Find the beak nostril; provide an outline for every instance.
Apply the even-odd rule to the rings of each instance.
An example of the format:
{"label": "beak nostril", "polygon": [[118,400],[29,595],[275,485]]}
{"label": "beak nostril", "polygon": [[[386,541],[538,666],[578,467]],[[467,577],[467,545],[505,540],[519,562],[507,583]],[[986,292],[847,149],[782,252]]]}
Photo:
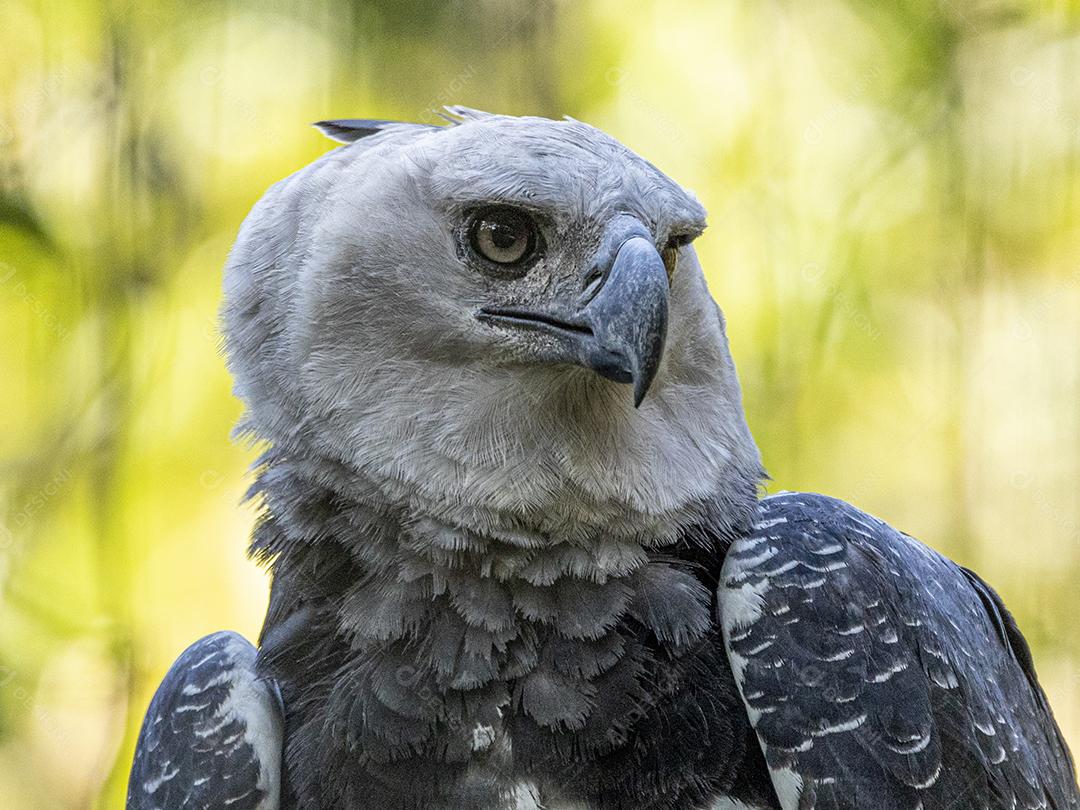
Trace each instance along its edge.
{"label": "beak nostril", "polygon": [[582,292],[584,296],[591,296],[595,294],[604,277],[604,272],[598,265],[594,265],[584,279],[582,285]]}

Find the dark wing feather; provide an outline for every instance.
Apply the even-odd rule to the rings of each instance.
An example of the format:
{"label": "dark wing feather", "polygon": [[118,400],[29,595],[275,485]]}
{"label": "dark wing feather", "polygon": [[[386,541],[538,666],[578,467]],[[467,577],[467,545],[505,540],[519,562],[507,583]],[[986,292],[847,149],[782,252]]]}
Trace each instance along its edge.
{"label": "dark wing feather", "polygon": [[1072,761],[1034,672],[1026,642],[996,594],[979,578],[902,533],[840,501],[816,495],[788,493],[764,499],[755,531],[732,544],[722,571],[718,602],[729,659],[752,724],[762,745],[783,808],[926,808],[1080,808]]}
{"label": "dark wing feather", "polygon": [[218,632],[196,642],[183,652],[163,679],[151,703],[141,729],[129,781],[127,810],[278,810],[282,735],[282,711],[275,686],[255,675],[256,648],[236,633]]}

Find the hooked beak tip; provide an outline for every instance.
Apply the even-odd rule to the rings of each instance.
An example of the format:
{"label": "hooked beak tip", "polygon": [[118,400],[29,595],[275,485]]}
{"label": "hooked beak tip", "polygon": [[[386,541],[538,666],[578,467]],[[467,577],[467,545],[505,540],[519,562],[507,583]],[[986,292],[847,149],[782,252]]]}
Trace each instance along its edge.
{"label": "hooked beak tip", "polygon": [[639,408],[644,400],[651,386],[653,374],[642,374],[639,372],[633,375],[633,391],[634,405],[635,409]]}

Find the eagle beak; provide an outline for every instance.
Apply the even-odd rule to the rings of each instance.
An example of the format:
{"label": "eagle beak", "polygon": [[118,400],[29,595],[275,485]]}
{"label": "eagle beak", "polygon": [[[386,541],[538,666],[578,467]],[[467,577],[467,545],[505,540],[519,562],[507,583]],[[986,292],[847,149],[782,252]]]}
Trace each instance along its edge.
{"label": "eagle beak", "polygon": [[626,218],[610,229],[576,299],[545,311],[505,307],[481,309],[476,316],[480,321],[500,326],[541,332],[555,339],[554,346],[539,350],[538,359],[550,362],[568,362],[588,368],[615,382],[633,385],[635,407],[640,405],[655,378],[664,350],[668,319],[669,277],[663,260],[644,227],[635,220]]}
{"label": "eagle beak", "polygon": [[639,406],[649,389],[660,365],[666,339],[668,316],[669,280],[663,259],[651,240],[635,234],[619,246],[600,285],[576,315],[575,320],[592,334],[577,340],[578,363],[614,381],[633,384],[635,406]]}

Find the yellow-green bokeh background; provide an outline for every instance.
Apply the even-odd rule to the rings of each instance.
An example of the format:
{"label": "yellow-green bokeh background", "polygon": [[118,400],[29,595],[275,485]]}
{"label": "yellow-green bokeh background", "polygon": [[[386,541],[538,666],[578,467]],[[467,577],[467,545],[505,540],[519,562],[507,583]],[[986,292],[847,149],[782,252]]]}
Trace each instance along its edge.
{"label": "yellow-green bokeh background", "polygon": [[1080,747],[1080,21],[1077,3],[860,0],[498,3],[494,2],[113,2],[2,0],[0,27],[0,808],[120,807],[133,738],[150,693],[174,656],[195,637],[224,627],[255,635],[267,597],[265,577],[243,555],[253,513],[239,505],[253,451],[228,439],[239,410],[219,353],[215,321],[221,266],[242,217],[267,186],[330,147],[307,123],[331,115],[431,120],[442,103],[582,119],[614,134],[697,193],[711,213],[699,251],[728,322],[750,420],[777,488],[807,488],[850,499],[979,571],[1002,592],[1034,647],[1038,668],[1069,739]]}

